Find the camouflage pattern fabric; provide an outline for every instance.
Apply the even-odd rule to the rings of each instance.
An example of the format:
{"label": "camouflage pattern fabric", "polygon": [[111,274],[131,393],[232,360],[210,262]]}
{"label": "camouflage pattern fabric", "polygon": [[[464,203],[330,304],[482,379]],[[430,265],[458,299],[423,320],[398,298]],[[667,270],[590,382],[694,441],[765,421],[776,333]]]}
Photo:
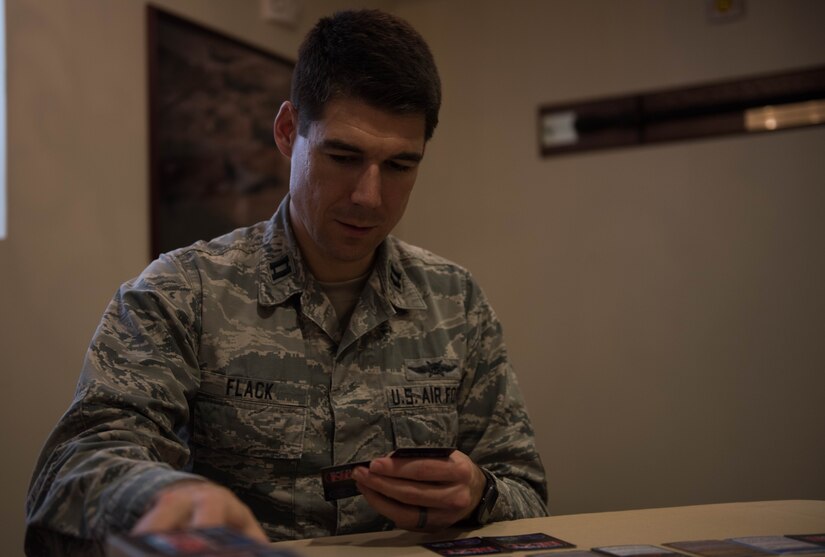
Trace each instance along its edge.
{"label": "camouflage pattern fabric", "polygon": [[161,487],[184,478],[206,478],[228,487],[249,506],[273,541],[387,529],[393,526],[357,496],[332,503],[324,500],[319,471],[324,466],[372,459],[404,446],[455,446],[495,475],[500,494],[491,521],[546,515],[546,483],[530,422],[508,359],[496,315],[467,271],[428,252],[389,236],[379,249],[374,267],[347,328],[341,334],[333,307],[302,262],[288,220],[288,197],[270,221],[160,256],[137,278],[123,285],[107,308],[88,350],[74,401],[48,440],[37,465],[27,501],[27,551],[30,555],[95,554],[107,532],[129,530]]}

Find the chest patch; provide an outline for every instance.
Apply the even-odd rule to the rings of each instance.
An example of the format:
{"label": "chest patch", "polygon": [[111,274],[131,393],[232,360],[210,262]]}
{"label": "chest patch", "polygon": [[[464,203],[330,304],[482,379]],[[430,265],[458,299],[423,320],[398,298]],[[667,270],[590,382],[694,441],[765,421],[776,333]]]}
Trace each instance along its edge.
{"label": "chest patch", "polygon": [[457,394],[458,386],[453,384],[435,384],[423,385],[422,384],[410,386],[398,386],[386,387],[386,395],[388,404],[391,408],[404,407],[447,406],[455,406],[457,401]]}
{"label": "chest patch", "polygon": [[412,381],[441,380],[456,380],[460,379],[460,368],[458,359],[429,358],[427,359],[409,359],[405,361],[405,373],[407,380]]}

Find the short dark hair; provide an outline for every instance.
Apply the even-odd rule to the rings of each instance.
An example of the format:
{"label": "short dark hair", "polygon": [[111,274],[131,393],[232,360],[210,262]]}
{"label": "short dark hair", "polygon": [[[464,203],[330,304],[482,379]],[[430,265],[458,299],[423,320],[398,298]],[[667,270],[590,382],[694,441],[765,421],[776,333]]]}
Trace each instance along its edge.
{"label": "short dark hair", "polygon": [[291,101],[297,109],[299,122],[298,133],[305,135],[310,122],[321,120],[325,103],[336,98],[354,98],[381,109],[399,113],[423,113],[425,117],[425,141],[430,139],[437,124],[441,98],[440,80],[431,51],[419,33],[407,21],[377,10],[354,10],[338,12],[329,17],[322,18],[308,34],[301,45],[292,80]]}

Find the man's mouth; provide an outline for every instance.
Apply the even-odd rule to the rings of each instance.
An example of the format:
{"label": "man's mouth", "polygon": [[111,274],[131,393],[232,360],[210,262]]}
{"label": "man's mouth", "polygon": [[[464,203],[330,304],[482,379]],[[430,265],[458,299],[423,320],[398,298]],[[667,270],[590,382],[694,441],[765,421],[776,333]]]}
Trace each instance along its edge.
{"label": "man's mouth", "polygon": [[367,225],[351,223],[340,221],[336,221],[341,225],[347,230],[354,233],[361,234],[365,234],[371,231],[377,227],[377,225]]}

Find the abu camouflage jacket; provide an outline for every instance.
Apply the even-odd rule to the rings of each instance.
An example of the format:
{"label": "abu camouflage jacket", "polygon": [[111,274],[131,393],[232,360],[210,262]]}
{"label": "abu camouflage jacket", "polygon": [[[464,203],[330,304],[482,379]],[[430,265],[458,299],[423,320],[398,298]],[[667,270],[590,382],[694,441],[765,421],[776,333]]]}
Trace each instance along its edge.
{"label": "abu camouflage jacket", "polygon": [[345,331],[341,335],[333,307],[302,262],[288,220],[288,198],[270,221],[163,255],[135,279],[123,285],[109,305],[91,342],[73,403],[50,436],[37,465],[27,501],[27,551],[30,555],[95,552],[108,532],[129,530],[161,487],[183,478],[204,477],[230,488],[251,509],[273,541],[392,528],[392,524],[370,508],[362,497],[325,502],[319,471],[324,466],[372,459],[404,446],[454,446],[495,475],[500,493],[492,521],[545,515],[545,474],[534,444],[533,431],[506,354],[499,323],[480,289],[465,269],[390,236],[379,249],[374,268]]}

